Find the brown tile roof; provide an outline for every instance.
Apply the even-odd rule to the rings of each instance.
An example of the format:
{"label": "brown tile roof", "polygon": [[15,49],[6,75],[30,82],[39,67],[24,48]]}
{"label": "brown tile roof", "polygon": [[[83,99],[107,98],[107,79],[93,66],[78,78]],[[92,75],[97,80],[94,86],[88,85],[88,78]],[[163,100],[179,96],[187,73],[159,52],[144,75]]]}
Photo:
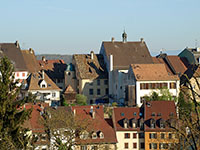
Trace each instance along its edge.
{"label": "brown tile roof", "polygon": [[37,61],[33,50],[31,49],[29,50],[21,50],[22,54],[26,64],[27,68],[30,74],[31,73],[36,72],[40,70],[39,65]]}
{"label": "brown tile roof", "polygon": [[41,70],[44,69],[46,74],[53,80],[54,79],[64,79],[64,72],[67,68],[67,64],[61,59],[59,60],[48,60],[42,61],[44,60],[38,60],[39,65]]}
{"label": "brown tile roof", "polygon": [[131,67],[135,76],[136,80],[139,81],[157,81],[174,80],[179,80],[178,76],[176,75],[169,75],[164,64],[132,64]]}
{"label": "brown tile roof", "polygon": [[39,83],[43,80],[42,77],[42,72],[34,72],[36,73],[32,73],[28,82],[29,83],[28,90],[56,90],[60,91],[61,89],[58,87],[57,86],[46,74],[45,72],[44,74],[44,80],[46,81],[47,85],[47,87],[45,88],[40,88],[40,87]]}
{"label": "brown tile roof", "polygon": [[20,47],[17,48],[16,43],[0,43],[0,57],[5,56],[7,56],[11,61],[14,65],[15,69],[15,71],[27,71],[27,67],[26,67],[24,59],[21,52]]}
{"label": "brown tile roof", "polygon": [[[185,66],[185,62],[183,62],[184,59],[174,55],[169,55],[167,56],[166,54],[166,57],[168,60],[170,64],[173,68],[175,70],[176,74],[180,74],[178,73],[184,74],[187,69],[186,64]],[[154,64],[155,63],[161,63],[165,64],[165,66],[167,70],[170,74],[173,74],[173,72],[171,68],[167,62],[162,58],[158,57],[153,57]]]}
{"label": "brown tile roof", "polygon": [[103,42],[102,45],[104,47],[108,61],[109,59],[109,55],[113,54],[113,68],[116,69],[128,69],[130,64],[142,64],[153,63],[153,61],[149,51],[145,42],[125,42],[127,43],[119,42]]}
{"label": "brown tile roof", "polygon": [[132,128],[132,126],[127,127],[129,128],[124,128],[123,125],[123,121],[125,118],[129,120],[129,123],[132,119],[136,119],[137,121],[141,118],[140,115],[140,108],[138,107],[121,107],[117,108],[114,108],[113,113],[113,123],[116,131],[139,131],[140,129],[139,127],[135,128]]}
{"label": "brown tile roof", "polygon": [[152,57],[154,63],[157,63],[155,64],[160,63],[165,64],[165,66],[167,70],[168,73],[172,75],[173,75],[173,72],[171,70],[162,58]]}
{"label": "brown tile roof", "polygon": [[[173,101],[149,101],[151,102],[146,102],[144,105],[145,117],[144,115],[145,121],[145,131],[162,131],[169,130],[169,128],[166,124],[166,128],[163,129],[159,128],[158,123],[158,122],[161,118],[165,121],[167,121],[171,118],[176,118],[176,111],[175,102]],[[154,119],[156,121],[156,125],[155,129],[150,128],[150,119]],[[152,113],[154,114],[152,117]]]}
{"label": "brown tile roof", "polygon": [[72,87],[73,86],[69,85],[66,87],[65,93],[64,91],[65,94],[70,93],[76,93]]}
{"label": "brown tile roof", "polygon": [[87,132],[89,132],[93,131],[96,132],[100,131],[104,134],[104,138],[102,139],[99,138],[95,139],[90,138],[85,140],[82,140],[79,142],[84,143],[116,143],[117,141],[114,129],[110,126],[104,118],[104,115],[103,106],[93,106],[93,110],[95,111],[95,116],[94,120],[90,114],[91,106],[73,106],[72,109],[73,111],[76,110],[76,115],[81,118],[83,119],[87,119],[89,122],[89,130],[91,130]]}
{"label": "brown tile roof", "polygon": [[104,62],[103,56],[100,54],[94,54],[94,58],[92,60],[90,55],[82,54],[74,54],[73,57],[75,61],[76,66],[77,66],[76,70],[78,75],[79,75],[79,78],[84,79],[94,79],[98,78],[102,79],[106,79],[108,78],[108,74]]}

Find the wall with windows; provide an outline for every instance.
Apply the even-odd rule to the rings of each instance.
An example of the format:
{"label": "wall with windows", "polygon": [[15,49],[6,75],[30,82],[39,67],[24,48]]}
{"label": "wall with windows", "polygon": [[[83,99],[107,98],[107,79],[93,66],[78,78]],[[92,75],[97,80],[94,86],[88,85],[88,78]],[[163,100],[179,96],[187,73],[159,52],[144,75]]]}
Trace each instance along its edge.
{"label": "wall with windows", "polygon": [[94,104],[96,99],[103,98],[109,97],[108,96],[108,79],[94,79],[96,80],[82,79],[84,80],[79,80],[79,86],[78,84],[79,93],[84,95],[87,96],[87,103],[90,104]]}
{"label": "wall with windows", "polygon": [[116,147],[116,145],[114,144],[104,144],[98,143],[100,144],[96,143],[98,144],[90,144],[78,146],[75,147],[75,150],[117,150]]}
{"label": "wall with windows", "polygon": [[132,131],[116,131],[117,141],[118,141],[117,145],[117,149],[122,150],[126,150],[124,149],[131,150],[141,150],[145,149],[144,147],[145,143],[144,138],[144,132]]}
{"label": "wall with windows", "polygon": [[136,104],[139,106],[141,106],[143,102],[143,98],[144,96],[148,96],[152,94],[153,91],[154,93],[154,91],[158,93],[160,93],[160,89],[163,88],[167,88],[171,94],[175,97],[178,97],[179,91],[179,87],[180,81],[136,81]]}
{"label": "wall with windows", "polygon": [[172,144],[178,142],[178,139],[175,138],[175,134],[171,132],[167,132],[163,131],[164,132],[145,132],[145,148],[148,149],[169,149],[171,145],[174,145]]}

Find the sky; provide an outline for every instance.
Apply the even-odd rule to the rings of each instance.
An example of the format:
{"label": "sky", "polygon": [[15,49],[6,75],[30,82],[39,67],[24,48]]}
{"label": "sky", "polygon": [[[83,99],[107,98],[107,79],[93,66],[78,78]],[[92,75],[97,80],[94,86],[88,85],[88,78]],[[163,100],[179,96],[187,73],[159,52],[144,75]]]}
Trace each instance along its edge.
{"label": "sky", "polygon": [[88,53],[92,50],[96,53],[98,53],[101,47],[102,41],[110,41],[113,36],[117,42],[122,40],[121,35],[124,29],[128,36],[128,41],[138,41],[143,37],[151,53],[154,54],[158,53],[162,48],[164,53],[169,51],[172,54],[182,50],[186,47],[193,47],[200,46],[200,0],[0,0],[0,43],[12,43],[18,40],[22,49],[33,48],[37,54],[67,54]]}

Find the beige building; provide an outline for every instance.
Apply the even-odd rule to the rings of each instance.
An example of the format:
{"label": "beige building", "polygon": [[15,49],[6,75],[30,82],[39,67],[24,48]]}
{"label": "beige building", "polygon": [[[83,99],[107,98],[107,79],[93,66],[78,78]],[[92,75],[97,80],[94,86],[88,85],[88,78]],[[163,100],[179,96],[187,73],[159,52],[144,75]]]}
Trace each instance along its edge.
{"label": "beige building", "polygon": [[138,107],[123,107],[119,108],[114,108],[113,113],[113,123],[116,134],[117,140],[118,141],[117,145],[117,149],[122,150],[126,150],[124,149],[131,150],[144,150],[145,143],[144,136],[144,131],[143,133],[144,127],[144,123],[143,116],[140,112],[140,108]]}
{"label": "beige building", "polygon": [[108,101],[108,75],[104,61],[103,56],[100,54],[94,54],[94,52],[89,53],[91,54],[79,54],[73,55],[73,61],[75,68],[76,72],[77,86],[77,93],[87,96],[87,103],[89,104],[93,104],[98,100],[99,102],[103,102]]}

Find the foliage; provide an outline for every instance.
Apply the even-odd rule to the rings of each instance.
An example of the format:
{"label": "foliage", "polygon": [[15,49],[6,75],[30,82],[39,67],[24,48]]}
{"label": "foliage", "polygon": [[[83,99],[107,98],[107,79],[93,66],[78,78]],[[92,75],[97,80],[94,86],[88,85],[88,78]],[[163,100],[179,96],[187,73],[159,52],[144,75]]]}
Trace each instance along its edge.
{"label": "foliage", "polygon": [[118,103],[117,102],[113,102],[112,105],[114,107],[118,106]]}
{"label": "foliage", "polygon": [[[186,75],[187,80],[186,81],[186,86],[183,86],[181,87],[181,91],[178,100],[178,111],[179,117],[177,121],[176,125],[172,125],[171,127],[176,133],[177,138],[178,137],[179,141],[180,142],[175,144],[176,148],[196,150],[199,150],[200,148],[200,118],[199,120],[200,114],[200,104],[197,100],[199,97],[200,99],[200,94],[195,90],[193,85],[190,81],[190,80]],[[200,88],[198,81],[198,80],[195,79],[197,85],[199,90]],[[192,77],[195,78],[197,77]]]}
{"label": "foliage", "polygon": [[151,95],[149,96],[144,96],[144,99],[147,101],[158,101],[158,100],[162,101],[165,100],[163,101],[167,100],[171,100],[169,101],[174,100],[176,101],[176,97],[175,99],[169,91],[169,89],[163,88],[161,90],[160,88],[158,92],[153,91]]}
{"label": "foliage", "polygon": [[66,111],[67,107],[65,107],[65,111],[57,109],[55,112],[49,111],[47,110],[44,116],[44,124],[46,128],[47,133],[50,135],[51,139],[52,142],[53,140],[53,147],[54,149],[63,150],[72,150],[75,146],[78,141],[78,140],[77,136],[80,135],[91,127],[89,126],[91,122],[86,119],[80,119],[80,117],[74,116],[71,111]]}
{"label": "foliage", "polygon": [[4,57],[0,59],[0,74],[1,72],[0,79],[0,141],[1,149],[24,149],[27,147],[28,141],[28,136],[26,135],[27,129],[23,128],[22,125],[26,119],[28,119],[30,115],[31,111],[32,110],[20,110],[19,107],[24,105],[27,100],[28,99],[21,100],[17,100],[19,93],[20,88],[18,87],[17,86],[17,81],[14,81],[14,70],[13,66],[8,58]]}
{"label": "foliage", "polygon": [[76,97],[76,101],[78,105],[86,105],[87,103],[87,97],[86,96],[81,94],[77,94]]}

